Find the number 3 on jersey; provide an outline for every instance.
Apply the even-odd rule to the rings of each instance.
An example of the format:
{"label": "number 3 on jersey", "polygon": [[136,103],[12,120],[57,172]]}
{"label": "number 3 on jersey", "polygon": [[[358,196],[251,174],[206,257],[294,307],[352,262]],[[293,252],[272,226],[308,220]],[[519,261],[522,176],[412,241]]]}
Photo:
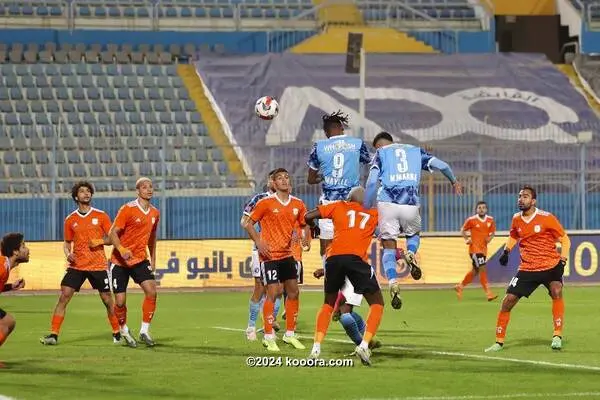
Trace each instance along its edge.
{"label": "number 3 on jersey", "polygon": [[401,173],[406,173],[408,170],[408,162],[406,152],[403,148],[399,148],[395,150],[395,155],[398,160],[397,167],[398,172]]}
{"label": "number 3 on jersey", "polygon": [[342,178],[345,159],[343,153],[336,153],[333,158],[333,167],[332,174],[333,178],[338,179]]}
{"label": "number 3 on jersey", "polygon": [[[358,214],[361,218],[361,220],[359,224],[359,228],[361,229],[365,229],[365,227],[369,219],[370,219],[370,215],[366,213],[362,212],[358,212]],[[353,210],[351,210],[347,212],[349,219],[348,227],[350,228],[354,228],[355,226],[356,220],[356,216],[357,212]]]}

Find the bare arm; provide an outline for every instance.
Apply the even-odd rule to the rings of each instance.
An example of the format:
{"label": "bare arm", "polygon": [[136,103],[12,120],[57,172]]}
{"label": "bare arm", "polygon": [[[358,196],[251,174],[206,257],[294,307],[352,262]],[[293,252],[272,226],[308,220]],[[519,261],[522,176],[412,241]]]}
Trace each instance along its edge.
{"label": "bare arm", "polygon": [[108,237],[110,241],[123,258],[125,260],[131,259],[132,254],[130,250],[122,246],[118,235],[124,229],[116,227],[114,223],[109,232]]}
{"label": "bare arm", "polygon": [[71,254],[71,246],[72,242],[70,241],[65,240],[63,244],[63,250],[66,258],[68,259]]}
{"label": "bare arm", "polygon": [[511,251],[517,243],[517,239],[513,238],[514,237],[509,237],[507,242],[505,246],[505,251]]}
{"label": "bare arm", "polygon": [[470,234],[470,230],[466,229],[465,230],[463,226],[463,228],[461,228],[461,232],[460,232],[462,236],[465,241],[465,243],[469,244],[471,242],[469,232]]}
{"label": "bare arm", "polygon": [[305,220],[308,227],[314,227],[315,223],[315,219],[316,220],[322,217],[318,208],[316,208],[307,212],[305,216]]}
{"label": "bare arm", "polygon": [[321,175],[319,175],[318,170],[309,167],[308,169],[308,173],[307,182],[310,184],[317,184],[321,183],[323,179]]}
{"label": "bare arm", "polygon": [[156,251],[157,233],[156,225],[153,230],[149,239],[148,247],[150,254],[151,259],[150,262],[152,270],[153,271],[155,270],[156,266]]}
{"label": "bare arm", "polygon": [[266,257],[270,257],[270,251],[269,253],[268,245],[262,241],[259,234],[254,227],[255,222],[250,218],[248,217],[246,222],[242,225],[248,234],[250,238],[255,243],[257,250],[258,248],[259,253]]}

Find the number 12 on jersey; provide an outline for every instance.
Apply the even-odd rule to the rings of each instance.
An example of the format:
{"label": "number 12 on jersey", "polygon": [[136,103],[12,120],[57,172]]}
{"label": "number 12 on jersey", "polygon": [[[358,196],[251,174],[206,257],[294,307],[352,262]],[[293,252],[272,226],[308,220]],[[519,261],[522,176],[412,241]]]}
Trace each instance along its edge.
{"label": "number 12 on jersey", "polygon": [[348,227],[350,228],[354,228],[356,223],[356,215],[358,214],[361,218],[361,220],[359,224],[359,228],[364,230],[367,223],[371,216],[369,214],[362,212],[358,212],[358,213],[354,210],[351,210],[347,212],[349,219]]}

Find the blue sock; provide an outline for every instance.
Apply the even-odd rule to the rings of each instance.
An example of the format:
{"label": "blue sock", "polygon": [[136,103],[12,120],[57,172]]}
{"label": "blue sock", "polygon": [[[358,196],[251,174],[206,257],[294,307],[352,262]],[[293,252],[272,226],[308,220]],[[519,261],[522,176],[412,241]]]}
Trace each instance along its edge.
{"label": "blue sock", "polygon": [[356,321],[351,313],[345,313],[340,316],[340,322],[344,328],[349,338],[358,346],[362,341],[362,336],[360,332]]}
{"label": "blue sock", "polygon": [[420,236],[418,235],[414,235],[409,237],[408,237],[406,241],[407,243],[407,250],[412,252],[415,255],[420,245]]}
{"label": "blue sock", "polygon": [[251,298],[249,304],[249,314],[248,327],[255,327],[259,313],[261,312],[262,308],[263,299],[261,298],[262,299],[258,302],[253,302]]}
{"label": "blue sock", "polygon": [[362,336],[363,335],[364,335],[365,328],[365,324],[364,321],[360,315],[353,311],[351,314],[354,319],[356,322],[358,329]]}
{"label": "blue sock", "polygon": [[382,261],[387,279],[389,280],[397,278],[396,265],[396,249],[383,249]]}
{"label": "blue sock", "polygon": [[280,295],[275,301],[274,306],[274,310],[273,315],[274,319],[277,319],[278,313],[280,309],[282,301],[282,297]]}

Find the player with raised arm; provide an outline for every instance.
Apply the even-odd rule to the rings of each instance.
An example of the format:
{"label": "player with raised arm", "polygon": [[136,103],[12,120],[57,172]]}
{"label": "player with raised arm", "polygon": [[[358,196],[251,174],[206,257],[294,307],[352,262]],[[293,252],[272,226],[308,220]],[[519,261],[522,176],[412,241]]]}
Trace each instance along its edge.
{"label": "player with raised arm", "polygon": [[[391,135],[386,132],[381,132],[373,139],[373,145],[377,150],[373,160],[366,188],[365,201],[365,207],[370,209],[377,199],[377,206],[379,217],[379,227],[383,248],[383,255],[382,260],[385,272],[389,282],[393,308],[400,309],[402,304],[396,269],[397,239],[402,234],[406,235],[407,249],[404,253],[406,262],[410,269],[411,276],[416,280],[420,279],[422,275],[421,270],[417,264],[415,256],[420,244],[421,219],[419,209],[420,204],[419,195],[419,188],[421,176],[421,170],[440,170],[452,184],[456,193],[460,195],[462,191],[461,187],[448,164],[431,155],[422,148],[406,144],[394,143]],[[378,191],[378,183],[382,183]]]}
{"label": "player with raised arm", "polygon": [[108,263],[104,250],[104,245],[111,245],[108,236],[111,225],[110,218],[105,212],[92,207],[91,204],[94,191],[92,184],[86,181],[79,181],[72,187],[71,196],[73,200],[77,205],[77,209],[68,215],[64,222],[64,251],[68,264],[67,270],[61,282],[61,292],[51,320],[51,327],[50,334],[40,339],[41,343],[47,345],[57,345],[61,326],[64,320],[67,306],[75,293],[79,291],[84,282],[88,279],[93,289],[97,290],[106,308],[109,322],[112,328],[114,343],[119,343],[121,339],[118,321],[114,313],[114,304],[110,289],[107,267]]}
{"label": "player with raised arm", "polygon": [[[23,234],[19,233],[9,233],[4,235],[0,244],[0,291],[5,292],[23,289],[25,285],[24,279],[19,279],[11,284],[7,283],[11,270],[15,268],[20,264],[29,262],[29,250],[25,244]],[[10,314],[0,308],[0,346],[2,346],[15,327],[16,323],[15,318]]]}
{"label": "player with raised arm", "polygon": [[486,294],[488,301],[492,301],[498,297],[490,289],[488,283],[486,267],[488,244],[494,237],[496,230],[496,226],[494,218],[487,214],[488,210],[487,204],[483,201],[479,201],[476,206],[476,214],[466,219],[461,229],[461,233],[468,247],[469,255],[472,261],[472,268],[465,276],[462,282],[455,286],[455,290],[459,300],[462,299],[463,288],[473,281],[474,276],[479,275],[480,282]]}
{"label": "player with raised arm", "polygon": [[[246,331],[246,336],[248,340],[253,341],[257,340],[256,331],[256,323],[264,302],[265,288],[262,282],[261,264],[259,260],[259,255],[255,244],[253,245],[252,254],[252,275],[255,282],[254,289],[249,302],[249,312],[248,325]],[[267,176],[267,180],[266,191],[254,195],[244,206],[243,214],[239,222],[243,228],[248,221],[250,214],[260,200],[274,193],[272,186],[272,176],[273,170]],[[276,319],[281,302],[281,296],[278,296],[275,302],[274,310]],[[274,330],[279,331],[279,325],[274,320]],[[260,225],[258,224],[258,229],[260,232]]]}
{"label": "player with raised arm", "polygon": [[[110,270],[112,289],[115,295],[115,313],[119,322],[121,334],[129,347],[137,347],[137,343],[130,333],[126,323],[127,317],[126,292],[130,277],[144,290],[144,298],[142,308],[142,320],[139,339],[152,348],[155,344],[149,333],[149,327],[155,312],[157,295],[156,283],[154,273],[156,266],[156,249],[157,229],[161,213],[150,202],[153,195],[153,188],[152,181],[146,177],[138,178],[136,183],[137,199],[122,206],[119,211],[109,232],[109,237],[114,247],[111,259],[112,266]],[[148,257],[147,250],[149,250],[150,257]]]}
{"label": "player with raised arm", "polygon": [[[496,352],[502,350],[510,317],[510,312],[523,296],[528,297],[536,290],[539,285],[544,285],[552,299],[552,312],[554,329],[551,348],[557,350],[562,349],[562,335],[564,320],[564,302],[562,293],[564,268],[570,251],[570,240],[557,218],[550,213],[537,208],[536,190],[529,186],[524,186],[520,191],[518,197],[518,206],[521,211],[513,216],[509,237],[499,261],[501,265],[506,266],[509,260],[509,254],[513,247],[518,244],[520,252],[520,262],[517,274],[513,277],[508,285],[497,320],[496,331],[496,342],[484,351],[489,352]],[[561,250],[559,254],[556,246],[559,241],[561,245]]]}
{"label": "player with raised arm", "polygon": [[377,226],[377,210],[363,208],[364,194],[364,188],[356,187],[349,193],[349,201],[342,201],[319,206],[315,209],[308,212],[305,218],[308,224],[313,225],[318,218],[328,218],[332,220],[334,225],[334,235],[332,243],[327,253],[325,272],[325,301],[318,314],[313,347],[310,356],[317,359],[320,355],[321,344],[329,327],[337,294],[345,284],[346,278],[352,283],[354,293],[364,296],[370,306],[364,335],[361,342],[355,349],[355,353],[365,365],[370,365],[370,353],[369,344],[377,330],[383,314],[384,302],[374,270],[367,262],[367,250],[370,246],[373,234]]}
{"label": "player with raised arm", "polygon": [[[275,194],[261,199],[256,205],[244,227],[258,248],[263,276],[263,283],[266,287],[266,299],[263,306],[264,334],[263,345],[270,351],[279,351],[273,330],[274,312],[274,303],[279,291],[279,284],[282,283],[287,293],[287,298],[285,302],[286,316],[286,332],[282,340],[298,349],[304,348],[295,334],[299,303],[298,273],[292,250],[292,241],[296,224],[300,225],[303,229],[302,244],[307,251],[310,247],[310,234],[304,220],[306,208],[303,202],[290,194],[291,187],[289,173],[283,168],[277,168],[273,174],[273,186]],[[261,229],[260,236],[254,227],[255,223],[260,223]]]}

